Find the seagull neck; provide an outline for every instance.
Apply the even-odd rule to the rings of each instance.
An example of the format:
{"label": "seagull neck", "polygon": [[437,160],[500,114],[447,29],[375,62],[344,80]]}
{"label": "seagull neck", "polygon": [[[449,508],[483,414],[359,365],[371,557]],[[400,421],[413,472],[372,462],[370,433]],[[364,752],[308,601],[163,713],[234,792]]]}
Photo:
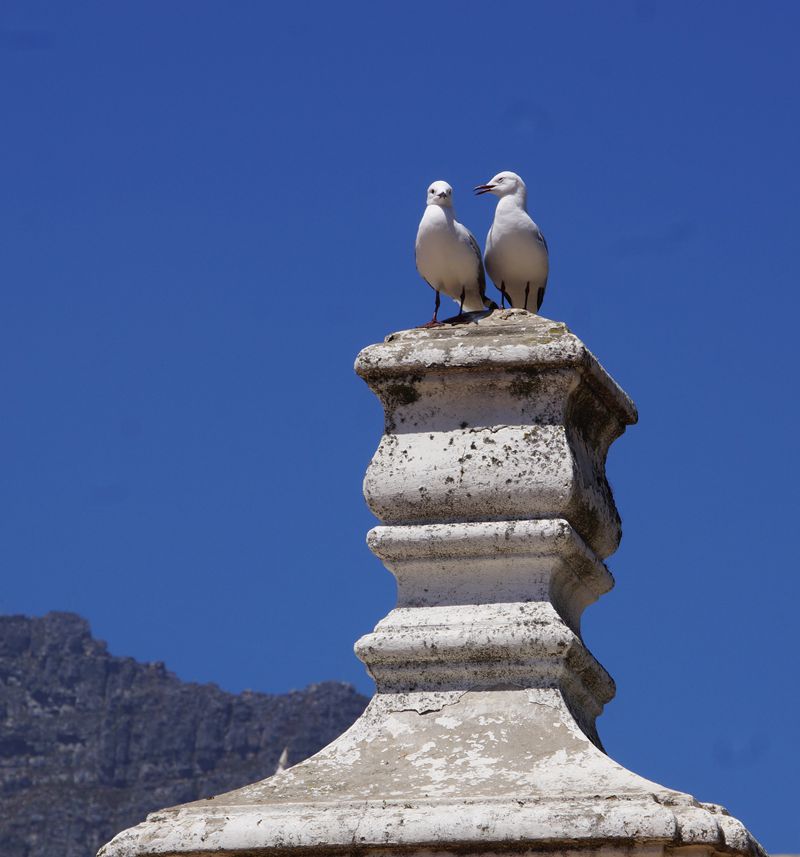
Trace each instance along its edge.
{"label": "seagull neck", "polygon": [[502,212],[508,211],[509,212],[515,209],[527,210],[527,194],[525,188],[518,188],[514,193],[501,197],[498,202],[497,209]]}
{"label": "seagull neck", "polygon": [[433,224],[445,224],[451,227],[454,221],[454,209],[450,206],[442,206],[431,204],[426,207],[424,219]]}

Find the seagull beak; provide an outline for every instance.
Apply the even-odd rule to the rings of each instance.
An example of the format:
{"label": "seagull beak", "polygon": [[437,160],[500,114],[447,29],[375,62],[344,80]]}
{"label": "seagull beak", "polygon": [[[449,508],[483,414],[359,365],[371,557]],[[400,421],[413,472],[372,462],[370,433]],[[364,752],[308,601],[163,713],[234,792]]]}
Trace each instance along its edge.
{"label": "seagull beak", "polygon": [[485,184],[474,187],[474,191],[477,195],[481,195],[485,193],[489,192],[494,189],[495,186],[491,184]]}

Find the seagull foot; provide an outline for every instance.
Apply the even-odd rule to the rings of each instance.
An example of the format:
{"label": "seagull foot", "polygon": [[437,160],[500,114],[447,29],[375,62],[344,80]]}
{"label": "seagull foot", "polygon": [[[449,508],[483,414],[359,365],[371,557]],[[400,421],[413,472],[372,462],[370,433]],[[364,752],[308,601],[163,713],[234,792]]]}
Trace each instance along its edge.
{"label": "seagull foot", "polygon": [[419,325],[417,329],[427,329],[441,326],[445,323],[436,319],[432,319],[426,323]]}
{"label": "seagull foot", "polygon": [[461,313],[455,316],[443,320],[442,324],[463,324],[476,322],[490,315],[494,311],[490,308],[485,310],[473,311]]}

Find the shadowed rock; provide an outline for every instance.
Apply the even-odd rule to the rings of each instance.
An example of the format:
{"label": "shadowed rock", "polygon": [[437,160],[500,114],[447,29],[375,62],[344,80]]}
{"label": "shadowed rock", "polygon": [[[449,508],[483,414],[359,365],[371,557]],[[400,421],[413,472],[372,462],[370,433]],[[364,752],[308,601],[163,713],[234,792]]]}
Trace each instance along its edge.
{"label": "shadowed rock", "polygon": [[92,637],[87,621],[72,613],[51,613],[41,618],[0,615],[0,856],[5,857],[88,857],[118,831],[144,819],[147,813],[162,806],[193,800],[237,787],[275,772],[284,747],[290,765],[310,756],[340,734],[362,711],[367,701],[347,685],[329,682],[281,695],[246,692],[236,696],[213,685],[184,683],[159,663],[146,664],[108,654],[105,643]]}

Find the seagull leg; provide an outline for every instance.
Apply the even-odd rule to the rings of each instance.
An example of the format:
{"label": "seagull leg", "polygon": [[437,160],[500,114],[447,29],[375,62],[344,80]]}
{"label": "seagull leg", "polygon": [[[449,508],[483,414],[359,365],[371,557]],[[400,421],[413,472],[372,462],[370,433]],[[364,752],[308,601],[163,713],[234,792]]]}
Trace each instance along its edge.
{"label": "seagull leg", "polygon": [[442,324],[457,324],[466,323],[472,320],[473,316],[477,313],[472,312],[464,313],[463,308],[466,292],[465,287],[462,287],[459,304],[459,311],[457,315],[443,320]]}
{"label": "seagull leg", "polygon": [[525,295],[524,308],[527,312],[527,307],[529,295],[530,287],[530,282],[527,282],[526,284],[525,291]]}
{"label": "seagull leg", "polygon": [[501,293],[501,309],[505,309],[506,294],[504,281],[501,281],[500,289]]}
{"label": "seagull leg", "polygon": [[[474,310],[466,312],[463,309],[466,296],[466,287],[463,287],[460,295],[459,304],[459,310],[458,314],[449,318],[443,320],[441,324],[462,324],[471,323],[484,317],[491,312],[490,308],[482,310]],[[496,309],[496,303],[492,306]]]}
{"label": "seagull leg", "polygon": [[428,322],[422,325],[421,324],[421,328],[429,328],[439,326],[442,324],[438,321],[437,317],[440,305],[440,296],[439,291],[435,289],[435,304],[434,313],[432,319]]}

